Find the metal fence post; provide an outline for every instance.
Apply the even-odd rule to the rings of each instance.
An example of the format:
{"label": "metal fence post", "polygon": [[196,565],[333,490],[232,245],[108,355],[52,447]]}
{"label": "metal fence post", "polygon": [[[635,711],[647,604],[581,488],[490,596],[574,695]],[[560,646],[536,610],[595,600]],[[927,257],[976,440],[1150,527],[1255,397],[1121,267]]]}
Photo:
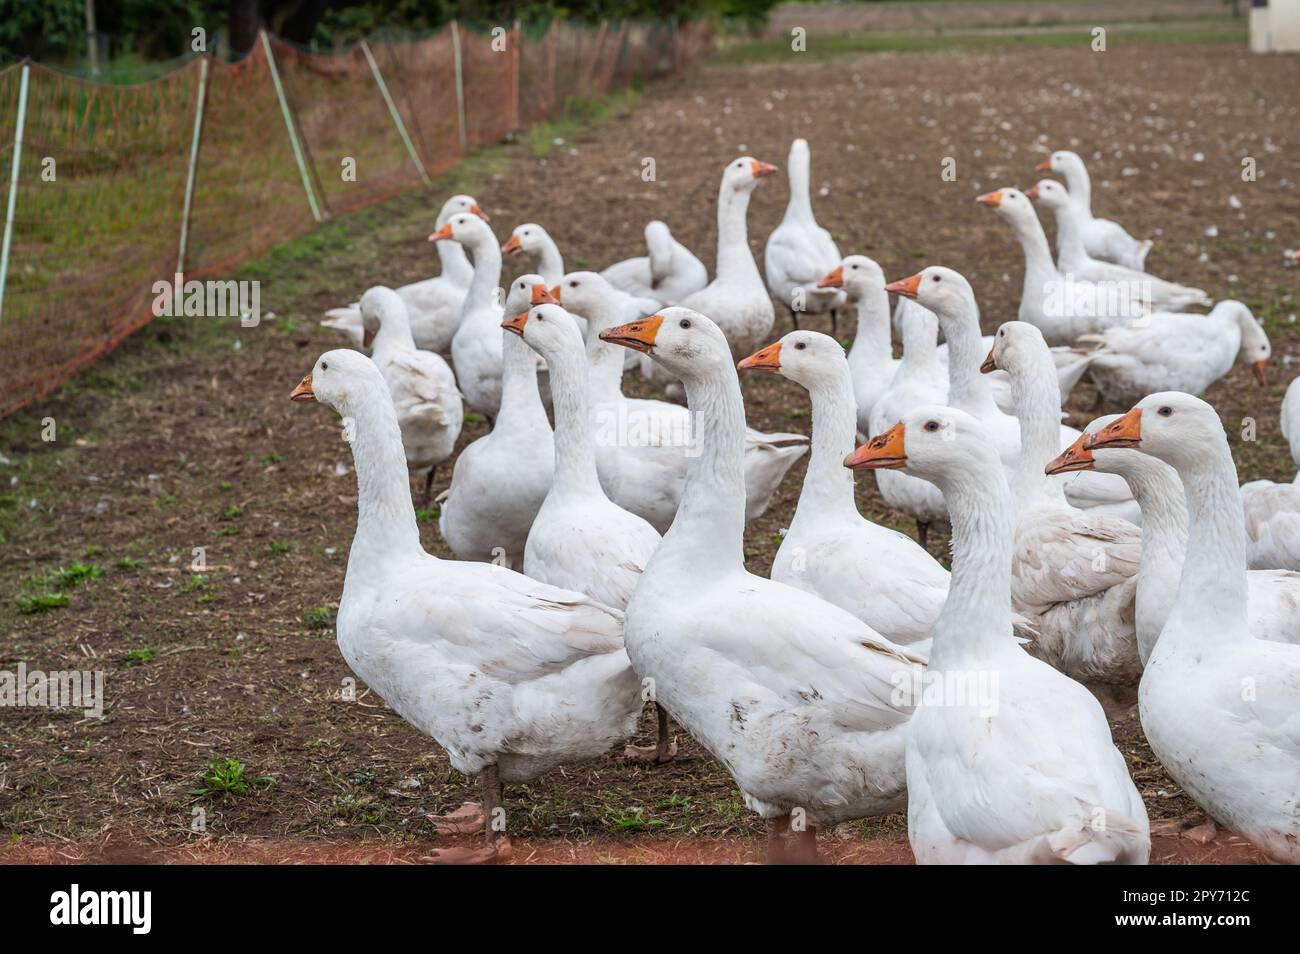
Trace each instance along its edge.
{"label": "metal fence post", "polygon": [[264,29],[259,32],[273,82],[290,139],[293,151],[314,218],[318,223],[323,220],[311,183],[305,160],[284,92],[268,36]]}
{"label": "metal fence post", "polygon": [[418,171],[423,185],[431,185],[431,181],[408,133],[403,120],[393,100],[366,39],[361,39],[360,46],[369,64],[378,86],[403,143]]}
{"label": "metal fence post", "polygon": [[176,267],[177,274],[184,274],[184,269],[196,174],[196,170],[202,130],[209,69],[209,59],[206,55],[200,59],[200,76],[195,118],[189,159]]}
{"label": "metal fence post", "polygon": [[466,114],[464,90],[462,54],[459,26],[457,21],[453,19],[450,24],[452,40],[455,72],[455,88],[457,104],[458,125],[462,154],[468,154],[468,137],[466,125]]}
{"label": "metal fence post", "polygon": [[3,242],[0,246],[0,316],[3,316],[3,303],[11,248],[12,236],[16,207],[16,202],[30,75],[30,64],[24,63],[21,69],[19,94],[9,192],[3,238]]}

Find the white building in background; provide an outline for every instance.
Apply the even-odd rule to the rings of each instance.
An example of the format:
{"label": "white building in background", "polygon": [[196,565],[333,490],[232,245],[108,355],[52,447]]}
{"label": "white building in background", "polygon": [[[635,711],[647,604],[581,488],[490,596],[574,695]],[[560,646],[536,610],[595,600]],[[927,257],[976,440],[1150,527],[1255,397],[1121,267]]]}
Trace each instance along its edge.
{"label": "white building in background", "polygon": [[1300,52],[1300,0],[1251,0],[1249,24],[1250,49],[1254,52]]}

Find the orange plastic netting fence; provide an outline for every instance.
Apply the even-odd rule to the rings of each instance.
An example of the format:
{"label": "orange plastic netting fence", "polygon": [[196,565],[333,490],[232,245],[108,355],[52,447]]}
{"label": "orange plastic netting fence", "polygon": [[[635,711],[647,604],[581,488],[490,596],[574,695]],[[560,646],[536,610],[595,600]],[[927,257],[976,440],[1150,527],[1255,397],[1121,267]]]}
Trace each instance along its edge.
{"label": "orange plastic netting fence", "polygon": [[[680,69],[713,48],[709,24],[607,23],[588,27],[557,21],[482,32],[455,25],[420,40],[372,39],[345,52],[325,56],[266,36],[242,61],[195,60],[152,82],[134,86],[103,86],[30,63],[0,70],[0,214],[7,210],[24,80],[27,88],[8,261],[0,294],[0,418],[54,390],[153,317],[154,283],[172,280],[181,262],[181,229],[186,228],[183,267],[186,279],[217,276],[334,216],[391,198],[453,167],[467,152],[552,115],[570,98],[591,98]],[[184,216],[185,199],[200,100],[203,108],[189,217]],[[408,138],[400,132],[377,78],[381,78]],[[457,95],[457,45],[464,104],[463,123]],[[285,111],[300,146],[302,165],[296,156]]]}

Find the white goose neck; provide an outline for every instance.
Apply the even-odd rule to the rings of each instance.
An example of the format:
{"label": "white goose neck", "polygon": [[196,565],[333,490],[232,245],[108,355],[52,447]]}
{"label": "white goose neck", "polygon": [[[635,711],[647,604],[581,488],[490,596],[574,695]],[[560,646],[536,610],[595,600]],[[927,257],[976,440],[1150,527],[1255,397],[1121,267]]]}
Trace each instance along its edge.
{"label": "white goose neck", "polygon": [[788,161],[788,176],[790,195],[785,215],[786,221],[810,224],[815,222],[811,205],[810,188],[810,152],[806,150],[791,150]]}
{"label": "white goose neck", "polygon": [[499,412],[495,420],[494,431],[510,432],[518,428],[520,433],[535,427],[551,428],[540,395],[537,378],[537,365],[535,353],[515,334],[503,330],[497,333],[504,335],[503,352],[502,396]]}
{"label": "white goose neck", "polygon": [[563,258],[556,243],[547,235],[541,243],[539,262],[539,273],[548,285],[553,286],[561,281],[565,273]]}
{"label": "white goose neck", "polygon": [[981,418],[998,413],[989,384],[979,369],[985,357],[980,331],[978,307],[971,292],[963,292],[960,304],[954,308],[936,310],[949,347],[949,405]]}
{"label": "white goose neck", "polygon": [[857,323],[855,336],[850,352],[857,364],[866,371],[878,372],[888,367],[892,357],[892,346],[888,294],[882,286],[871,291],[856,301]]}
{"label": "white goose neck", "polygon": [[1234,462],[1225,435],[1217,434],[1194,455],[1189,454],[1176,466],[1184,486],[1189,520],[1189,531],[1182,576],[1166,633],[1177,632],[1182,646],[1218,644],[1231,639],[1250,639],[1246,623],[1247,595],[1247,548],[1244,518]]}
{"label": "white goose neck", "polygon": [[472,280],[474,269],[461,243],[451,240],[441,240],[435,243],[436,249],[441,265],[441,275],[459,285],[468,286]]}
{"label": "white goose neck", "polygon": [[1001,464],[991,456],[977,465],[935,481],[943,492],[952,523],[952,566],[948,597],[934,626],[930,665],[931,670],[954,668],[988,656],[1011,635],[1011,592],[1013,540],[1013,516],[1010,492]]}
{"label": "white goose neck", "polygon": [[1124,451],[1137,457],[1122,474],[1142,513],[1142,538],[1136,596],[1135,623],[1140,658],[1145,665],[1174,604],[1187,548],[1188,520],[1184,492],[1176,472],[1164,462],[1137,451]]}
{"label": "white goose neck", "polygon": [[474,261],[474,270],[463,308],[463,314],[480,313],[488,313],[495,302],[499,289],[502,264],[501,253],[494,236],[489,235],[483,238],[475,239],[470,248]]}
{"label": "white goose neck", "polygon": [[555,425],[555,463],[553,492],[588,498],[605,496],[598,479],[591,417],[589,412],[587,369],[585,354],[579,344],[575,327],[572,341],[546,355],[550,378]]}
{"label": "white goose neck", "polygon": [[348,575],[369,573],[377,562],[423,552],[409,488],[408,470],[396,413],[386,388],[378,382],[367,385],[361,401],[342,412],[345,438],[350,434],[358,491],[358,520],[349,560]]}
{"label": "white goose neck", "polygon": [[1057,230],[1057,245],[1058,253],[1068,260],[1081,260],[1087,256],[1083,242],[1078,209],[1069,202],[1065,202],[1053,209]]}
{"label": "white goose neck", "polygon": [[1040,313],[1047,294],[1046,283],[1059,279],[1059,273],[1053,260],[1044,230],[1036,215],[1010,219],[1013,231],[1021,245],[1025,260],[1025,269],[1022,287],[1021,310],[1025,308],[1027,302],[1036,305],[1035,311]]}
{"label": "white goose neck", "polygon": [[1060,437],[1060,390],[1051,353],[1045,346],[1033,350],[1021,368],[1010,374],[1013,403],[1020,427],[1021,449],[1015,472],[1016,505],[1023,512],[1036,505],[1067,505],[1062,482],[1046,475],[1044,468],[1059,453]]}
{"label": "white goose neck", "polygon": [[1067,189],[1073,203],[1089,217],[1091,217],[1091,189],[1090,176],[1081,160],[1077,163],[1070,163],[1063,174],[1066,181]]}
{"label": "white goose neck", "polygon": [[679,571],[695,574],[743,570],[743,538],[745,511],[745,490],[743,464],[746,423],[737,372],[728,359],[714,374],[684,380],[694,442],[678,511],[655,557],[677,555]]}
{"label": "white goose neck", "polygon": [[601,300],[584,315],[588,322],[585,344],[589,378],[589,392],[594,403],[622,399],[621,382],[623,377],[625,349],[602,340],[599,336],[599,332],[619,324],[622,317],[616,303],[603,295]]}
{"label": "white goose neck", "polygon": [[[899,368],[899,373],[926,373],[937,369],[940,365],[937,349],[937,338],[938,326],[937,321],[926,316],[916,314],[908,315],[906,312],[902,324],[902,341],[903,353]],[[914,305],[917,310],[922,306]]]}
{"label": "white goose neck", "polygon": [[718,235],[716,277],[718,281],[730,283],[739,279],[759,279],[758,270],[748,243],[746,216],[751,194],[749,190],[731,188],[725,181],[720,188],[718,206]]}
{"label": "white goose neck", "polygon": [[856,434],[856,406],[847,362],[839,362],[833,372],[822,377],[808,388],[812,409],[812,436],[809,463],[792,524],[800,523],[800,517],[850,519],[858,517],[854,493],[854,477],[852,471],[843,466],[844,457],[853,451]]}
{"label": "white goose neck", "polygon": [[400,310],[384,317],[372,343],[372,361],[381,366],[398,354],[414,351],[416,347],[407,315]]}

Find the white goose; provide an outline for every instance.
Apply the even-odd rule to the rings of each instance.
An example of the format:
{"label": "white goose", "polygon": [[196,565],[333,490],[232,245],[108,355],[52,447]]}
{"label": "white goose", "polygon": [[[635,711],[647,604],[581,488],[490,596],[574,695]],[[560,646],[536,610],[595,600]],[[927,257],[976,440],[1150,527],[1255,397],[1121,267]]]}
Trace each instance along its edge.
{"label": "white goose", "polygon": [[[936,315],[944,332],[950,352],[948,404],[982,421],[999,450],[1005,466],[1014,473],[1020,454],[1020,429],[1016,418],[1005,414],[997,407],[986,379],[980,372],[985,353],[979,331],[979,310],[969,282],[953,269],[931,265],[921,272],[887,286],[887,290],[914,299]],[[1140,520],[1140,514],[1124,482],[1113,475],[1084,472],[1068,476],[1065,482],[1065,494],[1071,504],[1085,510],[1119,515],[1131,520]],[[1076,439],[1079,431],[1060,424],[1058,452]],[[1059,397],[1052,402],[1058,422],[1060,413]]]}
{"label": "white goose", "polygon": [[[1101,705],[1077,683],[1025,652],[1012,635],[1010,600],[1014,519],[1010,493],[998,453],[981,422],[959,411],[933,405],[914,409],[887,433],[874,438],[845,462],[855,468],[904,468],[942,488],[953,519],[953,568],[949,596],[935,625],[926,685],[944,689],[934,705],[927,694],[908,728],[906,763],[909,841],[919,864],[987,863],[1146,863],[1150,852],[1149,826],[1144,805],[1114,744]],[[981,693],[971,674],[987,674],[989,683]]]}
{"label": "white goose", "polygon": [[800,329],[739,362],[739,368],[780,374],[808,390],[812,406],[812,450],[799,501],[772,565],[770,578],[817,595],[849,612],[897,644],[914,644],[927,639],[948,592],[948,572],[912,539],[864,518],[857,509],[852,475],[841,465],[853,448],[856,429],[851,375],[842,345],[827,335]]}
{"label": "white goose", "polygon": [[[441,275],[397,288],[397,293],[407,305],[413,337],[418,348],[446,354],[460,322],[462,306],[472,278],[473,270],[460,244],[440,240],[435,247],[441,263]],[[344,333],[354,345],[362,346],[363,333],[362,318],[359,302],[346,307],[328,310],[321,324]],[[487,217],[471,195],[454,195],[443,204],[435,224],[440,229],[453,214],[470,213],[487,221]]]}
{"label": "white goose", "polygon": [[1177,391],[1148,395],[1119,420],[1100,430],[1084,447],[1132,447],[1162,459],[1177,470],[1185,490],[1190,524],[1186,557],[1175,603],[1144,671],[1139,692],[1139,710],[1144,734],[1168,774],[1215,820],[1242,835],[1276,862],[1300,863],[1300,680],[1300,646],[1252,638],[1249,628],[1245,528],[1238,502],[1237,473],[1223,426],[1215,409],[1200,399]]}
{"label": "white goose", "polygon": [[[866,434],[881,434],[916,406],[947,403],[949,371],[946,362],[940,361],[936,348],[938,320],[934,313],[901,295],[899,301],[912,307],[899,308],[898,318],[903,346],[903,357],[889,387],[875,404]],[[934,484],[897,469],[881,468],[874,470],[878,489],[887,504],[911,517],[916,523],[918,539],[923,547],[927,544],[928,528],[933,523],[947,524],[948,515],[941,491]]]}
{"label": "white goose", "polygon": [[1052,210],[1057,224],[1057,267],[1062,273],[1086,281],[1103,283],[1114,282],[1140,286],[1142,299],[1156,309],[1174,310],[1197,305],[1210,305],[1211,301],[1203,290],[1181,285],[1158,278],[1145,272],[1091,257],[1086,251],[1082,237],[1083,222],[1076,206],[1071,202],[1064,186],[1052,180],[1042,180],[1027,192],[1026,196]]}
{"label": "white goose", "polygon": [[787,168],[790,186],[790,197],[782,221],[769,237],[765,247],[764,260],[767,286],[773,296],[785,304],[797,329],[799,312],[817,315],[830,312],[832,324],[832,334],[836,334],[837,309],[845,303],[845,293],[834,286],[822,285],[819,280],[841,263],[841,256],[829,232],[817,224],[812,208],[810,190],[810,151],[807,141],[800,138],[792,141]]}
{"label": "white goose", "polygon": [[896,686],[913,679],[917,661],[849,613],[806,592],[746,572],[743,557],[744,506],[743,461],[745,426],[741,393],[727,338],[707,316],[676,306],[652,317],[601,332],[605,340],[646,351],[685,383],[699,450],[691,459],[679,514],[649,563],[628,606],[625,633],[630,657],[639,674],[653,680],[659,703],[730,771],[747,805],[769,822],[769,860],[805,860],[815,855],[815,834],[818,826],[900,809],[905,800],[902,755],[908,709],[891,701]]}
{"label": "white goose", "polygon": [[872,409],[893,380],[900,362],[892,357],[891,326],[888,294],[885,290],[886,278],[878,263],[864,255],[849,255],[817,282],[818,287],[842,289],[847,303],[855,307],[857,319],[855,336],[848,354],[848,363],[856,409],[857,432],[869,434]]}
{"label": "white goose", "polygon": [[[462,560],[486,560],[516,568],[522,567],[525,546],[530,527],[551,486],[554,463],[553,433],[538,391],[536,356],[521,340],[498,329],[503,336],[504,361],[501,406],[491,431],[465,448],[455,461],[450,487],[441,495],[440,533],[455,555]],[[511,283],[506,305],[516,311],[530,307],[533,287],[542,283],[538,275],[525,275]]]}
{"label": "white goose", "polygon": [[[555,424],[555,461],[553,482],[527,536],[522,569],[527,576],[545,583],[581,592],[602,603],[620,609],[625,608],[649,559],[660,542],[660,533],[643,519],[611,502],[601,487],[596,468],[595,444],[588,398],[588,370],[582,339],[573,316],[553,302],[544,284],[534,285],[532,309],[508,317],[503,325],[545,358],[551,375]],[[666,713],[659,711],[659,744],[648,750],[629,747],[627,754],[660,763],[672,760],[677,748],[669,737]]]}
{"label": "white goose", "polygon": [[1149,307],[1140,297],[1139,289],[1113,283],[1104,285],[1064,276],[1053,261],[1044,230],[1028,198],[1017,189],[1005,187],[977,197],[976,201],[992,209],[1009,224],[1021,245],[1026,260],[1018,318],[1039,328],[1050,345],[1072,345],[1083,335],[1097,332],[1117,324],[1125,324],[1145,314]]}
{"label": "white goose", "polygon": [[776,167],[749,157],[742,157],[728,163],[721,178],[717,209],[718,232],[716,271],[714,279],[706,287],[682,300],[681,305],[710,316],[725,333],[737,360],[755,350],[769,337],[775,317],[771,301],[747,241],[747,211],[752,193],[761,179],[775,173]]}
{"label": "white goose", "polygon": [[437,353],[416,349],[411,331],[405,303],[392,289],[377,285],[363,295],[360,304],[366,345],[372,346],[372,359],[387,383],[397,415],[409,470],[427,472],[421,504],[426,506],[437,466],[451,455],[463,426],[464,415],[461,397],[451,370]]}
{"label": "white goose", "polygon": [[[1176,471],[1158,458],[1127,448],[1100,448],[1091,451],[1083,447],[1090,437],[1122,416],[1108,415],[1092,421],[1078,440],[1046,467],[1049,474],[1094,468],[1124,477],[1143,511],[1141,555],[1137,583],[1135,620],[1139,657],[1145,666],[1174,604],[1186,554],[1188,517],[1183,487]],[[1284,642],[1300,642],[1300,573],[1271,570],[1248,571],[1248,624],[1253,637]]]}
{"label": "white goose", "polygon": [[1081,234],[1087,253],[1096,258],[1141,270],[1152,244],[1150,240],[1140,241],[1132,237],[1118,224],[1110,220],[1094,218],[1091,208],[1091,189],[1090,178],[1082,159],[1072,151],[1063,150],[1054,152],[1034,170],[1040,172],[1052,172],[1065,178],[1070,198],[1082,223]]}
{"label": "white goose", "polygon": [[[406,479],[401,436],[382,376],[368,358],[352,350],[324,353],[291,395],[297,401],[319,400],[354,422],[351,442],[357,476],[358,516],[337,616],[337,645],[351,669],[402,717],[445,748],[454,769],[482,777],[483,803],[477,817],[494,820],[502,805],[502,784],[528,781],[553,768],[603,754],[633,731],[642,708],[641,685],[623,649],[622,614],[581,594],[540,583],[498,566],[441,560],[423,551]],[[438,851],[440,861],[491,860],[509,852],[498,824],[485,824],[488,846],[478,851]]]}
{"label": "white goose", "polygon": [[1039,633],[1034,652],[1069,676],[1090,683],[1124,686],[1137,684],[1141,669],[1137,650],[1134,614],[1141,541],[1140,531],[1125,519],[1083,513],[1066,503],[1061,483],[1044,471],[1060,451],[1060,430],[1054,411],[1056,392],[1051,356],[1039,330],[1025,322],[1007,322],[998,329],[986,368],[991,364],[1010,373],[1023,445],[1013,481],[1016,506],[1015,545],[1011,588],[1014,607],[1034,617]]}
{"label": "white goose", "polygon": [[[1293,462],[1300,468],[1300,375],[1291,381],[1286,390],[1281,408],[1280,419],[1281,433],[1287,440]],[[1300,482],[1300,470],[1298,470],[1296,479]]]}
{"label": "white goose", "polygon": [[1246,523],[1248,554],[1248,564],[1251,569],[1275,569],[1300,570],[1300,485],[1293,483],[1277,483],[1267,480],[1255,480],[1242,485],[1240,493]]}
{"label": "white goose", "polygon": [[1265,381],[1267,363],[1272,353],[1267,334],[1245,305],[1232,299],[1219,302],[1208,315],[1163,313],[1146,316],[1127,326],[1118,326],[1080,339],[1098,345],[1088,371],[1105,399],[1124,404],[1159,390],[1178,390],[1197,395],[1229,372],[1237,361],[1249,363],[1262,386]]}
{"label": "white goose", "polygon": [[668,226],[663,221],[654,220],[646,224],[644,232],[648,255],[624,260],[611,265],[600,273],[612,286],[635,297],[656,299],[662,304],[673,304],[704,288],[708,283],[707,269],[693,253],[674,238]]}
{"label": "white goose", "polygon": [[544,228],[536,223],[526,223],[516,227],[512,232],[509,239],[500,247],[503,255],[527,255],[538,260],[537,271],[549,287],[559,282],[565,272],[564,261],[557,245]]}
{"label": "white goose", "polygon": [[[679,405],[663,401],[627,398],[622,394],[623,354],[636,354],[603,341],[597,333],[643,316],[640,300],[611,287],[600,275],[590,272],[569,273],[553,292],[566,309],[586,316],[590,323],[587,341],[593,411],[597,432],[597,464],[602,484],[614,502],[649,521],[659,532],[665,532],[676,514],[686,474],[692,435],[689,411]],[[794,462],[808,450],[808,437],[793,433],[763,433],[747,426],[744,457],[746,519],[751,521],[765,512],[777,488]]]}

